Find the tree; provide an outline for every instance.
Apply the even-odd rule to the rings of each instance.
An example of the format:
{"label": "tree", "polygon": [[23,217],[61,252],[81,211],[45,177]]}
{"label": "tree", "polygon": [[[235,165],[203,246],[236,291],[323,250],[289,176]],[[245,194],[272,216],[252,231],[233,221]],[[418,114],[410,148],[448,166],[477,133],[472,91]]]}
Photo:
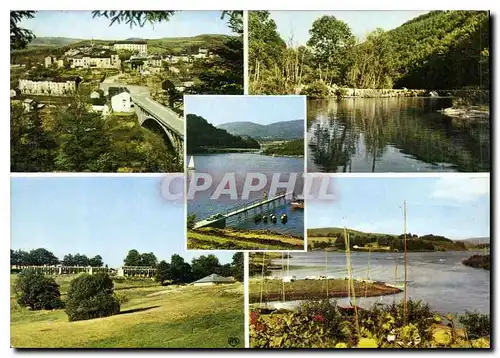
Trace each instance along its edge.
{"label": "tree", "polygon": [[233,255],[231,264],[232,276],[238,281],[243,282],[244,278],[244,256],[243,252],[238,252]]}
{"label": "tree", "polygon": [[353,36],[349,27],[346,23],[332,16],[325,15],[315,20],[309,32],[311,37],[306,44],[312,48],[314,54],[315,62],[321,78],[328,82],[342,83],[345,79],[345,75],[350,65],[350,52],[355,43],[355,37]]}
{"label": "tree", "polygon": [[57,170],[83,172],[91,171],[95,172],[112,171],[111,153],[111,142],[108,134],[105,129],[104,121],[100,114],[87,111],[87,104],[80,98],[75,98],[70,107],[61,111],[58,115],[56,122],[57,132],[61,133],[58,139],[59,143],[59,150],[56,159],[56,164]]}
{"label": "tree", "polygon": [[163,285],[165,281],[170,280],[171,276],[170,269],[170,265],[165,261],[163,260],[158,264],[155,276],[156,281]]}
{"label": "tree", "polygon": [[117,10],[111,10],[109,11],[92,11],[93,18],[98,17],[103,17],[111,20],[109,26],[111,26],[115,23],[119,24],[124,23],[129,24],[130,28],[136,26],[143,27],[147,23],[153,24],[158,23],[165,22],[169,21],[170,17],[176,12],[171,10],[163,11],[139,11]]}
{"label": "tree", "polygon": [[36,11],[10,11],[10,50],[17,50],[26,48],[29,42],[31,42],[35,37],[32,31],[19,27],[18,23],[25,19],[30,19],[34,18]]}
{"label": "tree", "polygon": [[99,255],[97,255],[92,258],[89,259],[89,265],[93,267],[102,267],[103,265],[102,257]]}
{"label": "tree", "polygon": [[141,255],[141,259],[140,266],[145,266],[156,267],[157,263],[157,259],[155,255],[151,252],[149,253],[142,253]]}
{"label": "tree", "polygon": [[72,254],[68,254],[66,255],[65,255],[61,264],[65,266],[76,266],[74,258]]}
{"label": "tree", "polygon": [[29,270],[23,270],[17,277],[15,286],[15,290],[17,301],[21,306],[29,307],[33,310],[50,309],[56,309],[61,307],[62,303],[60,297],[60,293],[59,286],[54,279],[43,274],[43,273],[28,269]]}
{"label": "tree", "polygon": [[30,265],[39,266],[47,265],[51,266],[53,265],[57,265],[59,262],[58,258],[51,252],[44,248],[37,248],[39,249],[31,250],[29,253],[28,259]]}
{"label": "tree", "polygon": [[191,266],[187,263],[184,260],[180,255],[174,254],[171,258],[170,269],[171,279],[174,284],[192,282],[191,271]]}
{"label": "tree", "polygon": [[65,311],[70,321],[86,320],[94,318],[111,316],[120,312],[120,304],[114,293],[114,284],[108,274],[100,272],[93,275],[86,274],[79,276],[72,280],[68,289]]}
{"label": "tree", "polygon": [[215,271],[217,271],[221,266],[218,259],[215,255],[211,254],[206,256],[203,255],[199,257],[192,260],[192,266],[191,264],[192,272],[192,279],[197,280],[213,273],[219,273]]}
{"label": "tree", "polygon": [[56,146],[54,139],[43,127],[40,112],[36,109],[29,113],[24,113],[23,106],[11,104],[11,171],[16,172],[27,172],[50,171],[54,170],[54,153]]}
{"label": "tree", "polygon": [[139,252],[137,250],[133,249],[129,251],[125,259],[124,260],[124,265],[127,266],[140,266],[141,264],[141,256]]}
{"label": "tree", "polygon": [[15,251],[11,249],[10,251],[11,253],[11,265],[30,265],[29,254],[28,252],[21,250],[17,250]]}

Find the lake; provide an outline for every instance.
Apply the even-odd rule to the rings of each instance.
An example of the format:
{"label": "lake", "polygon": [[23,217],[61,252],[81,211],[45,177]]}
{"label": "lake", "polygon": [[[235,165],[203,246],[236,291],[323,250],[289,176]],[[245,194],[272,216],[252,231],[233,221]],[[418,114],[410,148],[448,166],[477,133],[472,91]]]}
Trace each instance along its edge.
{"label": "lake", "polygon": [[432,98],[413,97],[409,98],[375,98],[371,99],[355,98],[339,100],[308,100],[308,151],[307,172],[490,172],[490,121],[478,121],[456,120],[440,114],[438,110],[452,106],[451,98]]}
{"label": "lake", "polygon": [[[298,195],[302,194],[303,186],[304,158],[277,157],[267,156],[255,153],[223,153],[218,154],[194,155],[195,173],[209,173],[212,177],[212,185],[209,190],[197,192],[192,200],[187,200],[187,212],[196,214],[196,221],[203,219],[220,212],[224,213],[229,209],[255,200],[264,198],[264,192],[269,192],[274,173],[281,173],[278,179],[282,182],[288,182],[291,173],[298,173],[295,183],[290,189]],[[287,200],[286,204],[277,205],[265,213],[274,213],[277,217],[284,213],[289,217],[286,225],[280,222],[274,223],[255,223],[253,219],[253,212],[246,217],[242,215],[230,217],[227,221],[225,226],[235,228],[253,230],[270,230],[275,232],[299,235],[304,236],[304,210],[294,209]],[[234,173],[236,185],[238,200],[233,200],[227,195],[222,195],[216,200],[211,198],[225,173]],[[241,196],[247,173],[261,173],[265,175],[267,184],[262,190],[251,192],[248,199],[241,199]],[[188,169],[188,183],[193,172]],[[283,191],[287,188],[278,188],[277,192]],[[256,180],[252,185],[257,185]]]}
{"label": "lake", "polygon": [[[440,313],[445,314],[450,312],[462,314],[467,310],[472,311],[476,310],[480,312],[490,314],[490,271],[463,266],[462,261],[473,255],[475,252],[449,252],[411,252],[407,253],[408,286],[407,290],[408,298],[421,300]],[[316,251],[305,253],[291,253],[292,257],[289,261],[290,265],[302,266],[299,270],[290,268],[290,275],[295,275],[297,279],[309,276],[327,275],[342,278],[347,277],[345,253],[337,252],[327,252],[327,272],[325,268],[325,252]],[[371,253],[369,279],[383,281],[393,285],[397,281],[404,283],[404,266],[403,253]],[[351,259],[354,279],[366,279],[368,271],[368,253],[360,252],[351,252]],[[375,303],[387,303],[398,302],[403,299],[404,293],[377,297],[357,298],[358,304],[366,309]],[[285,304],[291,307],[299,305],[300,301],[293,301]],[[348,299],[338,299],[339,304],[348,305]],[[273,271],[272,276],[282,276],[282,271]],[[281,259],[272,261],[281,265]]]}

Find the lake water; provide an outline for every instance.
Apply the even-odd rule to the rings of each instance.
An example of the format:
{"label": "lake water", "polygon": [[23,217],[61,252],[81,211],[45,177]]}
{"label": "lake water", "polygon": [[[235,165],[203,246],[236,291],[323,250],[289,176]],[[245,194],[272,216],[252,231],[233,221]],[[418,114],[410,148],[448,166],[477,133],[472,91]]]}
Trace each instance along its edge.
{"label": "lake water", "polygon": [[[483,313],[490,313],[490,271],[463,266],[462,261],[473,255],[473,252],[450,252],[407,252],[407,270],[408,274],[407,293],[409,299],[421,300],[440,313],[463,313],[467,310],[472,311],[476,310]],[[335,252],[327,252],[327,266],[325,266],[325,252],[316,251],[305,253],[291,253],[292,257],[289,261],[290,265],[302,266],[299,270],[290,268],[290,275],[295,275],[298,279],[308,276],[314,276],[325,275],[343,278],[347,277],[345,253]],[[391,284],[404,282],[404,268],[403,253],[371,253],[369,279],[383,281]],[[368,253],[360,252],[351,252],[351,259],[354,279],[366,279],[368,272]],[[358,304],[362,307],[368,308],[375,303],[387,303],[398,302],[403,299],[404,293],[377,297],[357,298]],[[348,299],[337,299],[340,305],[348,305]],[[300,301],[293,301],[286,304],[291,307],[299,305]],[[282,271],[273,271],[272,276],[282,276]],[[281,259],[273,261],[281,266]]]}
{"label": "lake water", "polygon": [[[195,173],[209,173],[212,177],[212,185],[209,190],[197,192],[192,200],[187,200],[187,212],[196,214],[197,221],[218,213],[224,213],[229,209],[236,207],[245,203],[264,198],[264,192],[269,192],[274,173],[282,173],[277,179],[281,182],[288,182],[292,173],[298,173],[295,185],[290,189],[298,195],[302,194],[303,186],[304,158],[274,157],[262,155],[255,153],[225,153],[220,154],[194,155]],[[304,210],[293,209],[289,203],[291,198],[287,198],[286,203],[270,207],[269,211],[264,210],[264,214],[274,213],[278,217],[285,212],[289,218],[285,225],[278,220],[277,223],[264,222],[255,223],[253,219],[254,211],[248,215],[233,216],[227,220],[226,226],[243,229],[256,230],[269,230],[277,232],[304,236]],[[232,200],[229,195],[222,195],[217,199],[211,199],[225,173],[234,173],[236,185],[238,200]],[[262,190],[251,192],[248,199],[241,199],[247,173],[261,173],[265,175],[267,183]],[[193,172],[188,170],[188,187]],[[277,192],[283,191],[287,188],[278,188]],[[258,184],[255,179],[253,185]]]}
{"label": "lake water", "polygon": [[489,121],[469,121],[455,120],[440,114],[438,110],[451,106],[451,98],[429,98],[414,97],[410,98],[391,98],[328,100],[308,100],[308,172],[429,172],[433,171],[450,172],[490,172],[490,128]]}

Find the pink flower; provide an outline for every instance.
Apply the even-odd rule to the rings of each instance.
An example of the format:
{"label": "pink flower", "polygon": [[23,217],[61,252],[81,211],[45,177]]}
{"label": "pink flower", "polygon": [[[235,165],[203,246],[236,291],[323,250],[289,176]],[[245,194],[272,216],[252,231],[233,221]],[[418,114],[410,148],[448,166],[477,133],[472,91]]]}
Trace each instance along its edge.
{"label": "pink flower", "polygon": [[250,323],[251,325],[255,325],[257,321],[259,318],[259,314],[256,312],[251,312],[250,315]]}
{"label": "pink flower", "polygon": [[313,317],[313,320],[317,322],[322,322],[326,321],[325,317],[322,315],[317,315]]}

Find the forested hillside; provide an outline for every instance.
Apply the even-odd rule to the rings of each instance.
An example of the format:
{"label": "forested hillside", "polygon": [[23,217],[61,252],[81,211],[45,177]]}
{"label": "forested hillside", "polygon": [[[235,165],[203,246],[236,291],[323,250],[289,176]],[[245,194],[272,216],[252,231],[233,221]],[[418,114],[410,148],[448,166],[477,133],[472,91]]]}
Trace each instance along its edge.
{"label": "forested hillside", "polygon": [[252,11],[249,15],[249,47],[250,93],[305,93],[317,96],[328,95],[329,87],[372,88],[457,89],[470,88],[489,89],[489,13],[485,11],[433,11],[413,19],[390,31],[378,29],[369,34],[363,42],[356,39],[347,23],[334,17],[326,15],[316,19],[309,30],[310,36],[306,46],[288,47],[278,33],[276,24],[268,11]]}
{"label": "forested hillside", "polygon": [[226,130],[233,135],[244,135],[259,139],[286,140],[295,139],[304,137],[304,120],[294,120],[292,121],[285,121],[277,122],[266,125],[262,125],[251,122],[232,122],[219,125],[218,127]]}
{"label": "forested hillside", "polygon": [[229,134],[226,130],[217,128],[215,127],[202,117],[193,114],[189,114],[186,116],[187,146],[187,153],[198,153],[207,151],[207,148],[250,148],[259,149],[260,147],[259,143],[250,137],[242,137]]}

